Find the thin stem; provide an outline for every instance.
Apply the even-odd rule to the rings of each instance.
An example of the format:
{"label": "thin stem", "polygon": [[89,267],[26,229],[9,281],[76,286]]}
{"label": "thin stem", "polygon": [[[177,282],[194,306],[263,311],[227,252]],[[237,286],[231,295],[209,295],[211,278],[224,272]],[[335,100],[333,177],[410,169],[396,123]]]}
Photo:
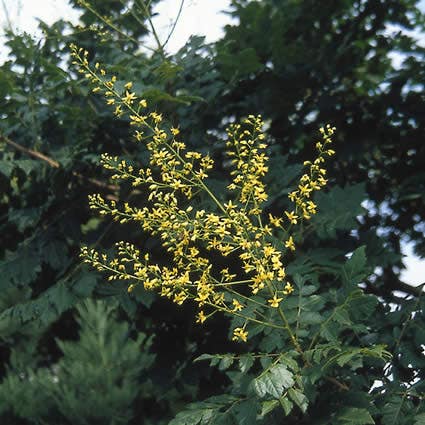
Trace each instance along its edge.
{"label": "thin stem", "polygon": [[174,21],[173,25],[164,43],[163,44],[163,48],[167,45],[173,33],[180,18],[183,8],[185,0],[181,0],[180,6],[175,20]]}
{"label": "thin stem", "polygon": [[418,297],[414,305],[410,311],[402,327],[401,331],[397,340],[394,348],[396,348],[400,345],[401,341],[409,323],[411,322],[412,318],[412,314],[416,309],[419,305],[423,292],[421,292]]}
{"label": "thin stem", "polygon": [[215,196],[211,191],[199,177],[195,175],[195,176],[198,180],[198,181],[202,188],[211,198],[214,202],[219,208],[222,212],[228,216],[228,212],[227,211],[221,203]]}
{"label": "thin stem", "polygon": [[4,0],[2,0],[2,4],[4,12],[5,17],[6,19],[8,30],[11,32],[13,32],[13,29],[12,24],[10,18],[9,11],[6,5]]}
{"label": "thin stem", "polygon": [[338,310],[342,308],[344,308],[347,303],[351,298],[350,294],[345,300],[343,304],[339,305],[336,306],[330,316],[320,325],[319,329],[313,337],[309,347],[310,350],[314,346],[318,338],[323,327],[327,325],[333,318]]}
{"label": "thin stem", "polygon": [[115,31],[116,32],[135,44],[140,44],[145,48],[153,52],[156,52],[156,50],[144,44],[143,44],[138,40],[123,31],[109,20],[104,18],[101,14],[96,11],[90,4],[83,0],[81,0],[79,3],[84,7],[91,12],[105,24]]}
{"label": "thin stem", "polygon": [[234,312],[228,309],[216,304],[208,302],[204,303],[219,310],[235,316],[240,317],[250,322],[260,324],[264,326],[273,328],[278,329],[285,329],[284,327],[268,322],[266,322],[246,316],[238,312]]}
{"label": "thin stem", "polygon": [[233,285],[239,284],[252,283],[253,281],[252,279],[249,279],[245,280],[236,281],[226,282],[221,282],[214,285],[218,286],[222,286]]}
{"label": "thin stem", "polygon": [[140,0],[139,3],[143,10],[145,14],[152,32],[152,34],[154,37],[158,47],[158,49],[157,49],[163,58],[167,58],[164,51],[163,46],[156,31],[155,27],[153,24],[151,15],[149,9],[150,3],[149,1],[149,6],[146,5],[143,0]]}
{"label": "thin stem", "polygon": [[[280,306],[277,308],[280,318],[281,318],[285,328],[289,335],[292,343],[297,351],[301,354],[305,361],[305,359],[304,353],[297,339],[292,331],[292,330],[287,319]],[[267,281],[267,285],[270,295],[273,296],[275,295],[275,291],[274,291],[271,283]]]}
{"label": "thin stem", "polygon": [[250,303],[258,305],[262,307],[265,307],[265,304],[259,302],[254,300],[253,299],[243,295],[238,292],[231,289],[228,289],[228,292],[232,293],[245,300]]}

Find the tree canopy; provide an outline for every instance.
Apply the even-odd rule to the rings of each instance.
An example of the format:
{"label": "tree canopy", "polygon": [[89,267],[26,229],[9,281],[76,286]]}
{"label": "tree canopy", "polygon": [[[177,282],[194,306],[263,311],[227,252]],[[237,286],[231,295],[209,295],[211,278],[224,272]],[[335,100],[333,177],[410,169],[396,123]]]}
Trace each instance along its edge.
{"label": "tree canopy", "polygon": [[[425,327],[423,287],[413,288],[402,281],[402,244],[410,240],[418,256],[425,257],[424,90],[424,48],[416,35],[424,32],[424,16],[415,0],[336,0],[327,2],[283,0],[232,0],[229,13],[237,19],[217,42],[206,44],[203,37],[193,36],[176,54],[169,54],[151,22],[155,2],[118,0],[74,0],[70,3],[82,13],[79,26],[63,20],[50,26],[40,21],[43,37],[37,41],[27,34],[6,33],[10,56],[0,67],[0,212],[1,218],[0,275],[0,421],[9,424],[164,424],[177,425],[220,424],[347,424],[419,425],[425,423],[424,359]],[[121,223],[106,214],[100,218],[89,207],[88,196],[95,193],[108,203],[149,207],[148,188],[115,178],[98,163],[105,152],[137,170],[149,164],[150,149],[134,140],[139,123],[96,92],[69,54],[71,43],[86,52],[87,68],[116,79],[115,90],[145,99],[149,113],[161,113],[169,135],[173,128],[189,150],[215,161],[205,185],[217,198],[216,203],[203,192],[189,206],[218,218],[221,204],[230,201],[226,187],[232,183],[231,164],[226,156],[226,128],[253,115],[262,114],[267,169],[256,185],[266,189],[262,217],[284,217],[291,207],[290,194],[297,189],[305,161],[314,159],[320,128],[329,124],[336,129],[332,148],[337,152],[326,166],[327,186],[311,197],[318,213],[291,228],[292,242],[278,233],[271,246],[285,252],[283,261],[292,289],[280,300],[276,291],[264,322],[277,323],[278,314],[273,303],[281,306],[287,324],[274,329],[258,323],[245,325],[236,314],[217,315],[195,324],[198,309],[189,303],[174,304],[139,285],[129,292],[126,278],[107,281],[107,275],[83,264],[79,254],[83,245],[113,256],[115,244],[122,240],[137,247],[159,265],[170,266],[160,239],[148,234],[137,221]],[[206,250],[207,261],[240,276],[241,259]],[[241,291],[234,312],[243,304],[268,302],[268,297]],[[155,48],[146,48],[147,35],[157,42]],[[185,238],[182,227],[175,238]]]}

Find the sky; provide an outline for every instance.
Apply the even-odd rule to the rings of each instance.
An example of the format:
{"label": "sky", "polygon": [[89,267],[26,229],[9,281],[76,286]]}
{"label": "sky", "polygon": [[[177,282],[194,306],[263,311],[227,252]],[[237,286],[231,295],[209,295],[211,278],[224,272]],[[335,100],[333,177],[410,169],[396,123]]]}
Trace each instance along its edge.
{"label": "sky", "polygon": [[[208,43],[221,37],[224,25],[231,23],[231,17],[221,12],[229,8],[230,0],[184,0],[183,9],[179,20],[172,37],[167,45],[167,52],[174,53],[184,45],[191,35],[205,35]],[[42,37],[41,33],[37,29],[37,17],[50,24],[63,17],[74,22],[78,22],[78,14],[75,9],[71,8],[67,0],[0,0],[0,28],[8,27],[7,14],[14,29],[30,33],[37,37]],[[179,9],[181,0],[165,0],[156,5],[154,10],[158,15],[154,19],[155,27],[160,36],[161,41],[165,41]],[[6,52],[0,48],[0,62],[5,59]],[[4,43],[0,37],[0,46]]]}
{"label": "sky", "polygon": [[[0,0],[0,63],[6,59],[7,49],[3,46],[4,40],[1,30],[10,24],[17,31],[25,31],[37,38],[43,36],[37,29],[37,17],[49,24],[61,18],[65,18],[74,22],[78,22],[78,12],[70,7],[67,0]],[[205,35],[207,42],[212,42],[221,37],[224,25],[232,23],[231,17],[222,12],[229,9],[230,0],[185,0],[183,4],[183,10],[172,37],[167,46],[167,51],[173,53],[183,46],[191,35]],[[159,15],[153,20],[161,41],[165,41],[176,16],[180,5],[180,0],[163,0],[156,7],[155,11]],[[425,260],[421,260],[414,255],[410,244],[403,244],[403,250],[405,256],[404,261],[406,269],[402,274],[402,280],[415,286],[425,282]],[[419,6],[425,13],[425,0],[421,0]],[[396,63],[400,58],[394,57]]]}

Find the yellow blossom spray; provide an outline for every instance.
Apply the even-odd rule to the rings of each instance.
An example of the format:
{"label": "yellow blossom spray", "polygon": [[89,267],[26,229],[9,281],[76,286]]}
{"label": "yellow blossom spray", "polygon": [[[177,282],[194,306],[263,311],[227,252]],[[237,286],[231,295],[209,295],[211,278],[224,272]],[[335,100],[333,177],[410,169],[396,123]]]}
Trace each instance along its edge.
{"label": "yellow blossom spray", "polygon": [[[127,280],[129,293],[138,285],[154,291],[180,305],[190,300],[199,306],[196,322],[203,323],[215,313],[220,312],[240,318],[244,324],[233,329],[233,340],[248,341],[248,324],[255,323],[287,331],[296,349],[300,347],[284,315],[284,301],[295,290],[285,274],[284,255],[297,249],[292,234],[294,226],[304,220],[308,220],[318,211],[311,194],[326,185],[326,171],[323,167],[326,158],[336,153],[329,148],[335,129],[328,125],[320,130],[322,140],[316,143],[317,159],[303,163],[306,169],[296,189],[288,194],[293,207],[278,217],[265,213],[264,203],[268,199],[264,179],[268,171],[267,145],[263,131],[263,122],[260,116],[249,116],[240,123],[231,125],[227,131],[227,151],[232,167],[228,202],[221,202],[208,186],[208,176],[215,163],[211,157],[188,149],[181,139],[179,129],[165,126],[161,113],[147,111],[147,102],[132,91],[133,82],[124,83],[123,90],[117,90],[117,77],[109,75],[97,62],[93,67],[89,64],[86,51],[73,45],[71,49],[74,63],[94,87],[93,92],[102,93],[116,117],[127,113],[134,131],[136,142],[145,144],[149,152],[149,167],[137,169],[119,158],[105,153],[101,158],[102,165],[112,172],[112,179],[130,181],[133,187],[144,185],[148,192],[149,206],[141,208],[128,204],[105,200],[98,193],[89,197],[90,208],[121,223],[136,222],[148,233],[160,239],[163,247],[171,254],[172,263],[164,267],[151,262],[149,254],[143,252],[133,244],[123,241],[117,243],[117,251],[114,259],[87,246],[81,249],[81,258],[98,270],[107,274],[109,280]],[[236,255],[242,265],[239,277],[211,262],[208,251],[225,257]],[[201,192],[210,197],[216,208],[212,211],[194,208],[193,199]],[[278,233],[286,238],[278,249],[276,243]]]}

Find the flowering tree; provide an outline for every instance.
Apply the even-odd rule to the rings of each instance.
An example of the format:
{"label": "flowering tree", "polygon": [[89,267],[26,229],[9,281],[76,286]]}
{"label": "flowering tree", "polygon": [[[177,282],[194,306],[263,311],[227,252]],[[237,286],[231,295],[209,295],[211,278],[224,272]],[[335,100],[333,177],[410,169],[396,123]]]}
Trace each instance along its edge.
{"label": "flowering tree", "polygon": [[[60,21],[51,26],[41,23],[45,36],[40,40],[9,32],[10,59],[1,66],[0,172],[2,230],[0,300],[0,422],[34,424],[174,424],[422,424],[424,419],[423,302],[420,291],[401,282],[400,238],[410,237],[421,250],[422,129],[420,46],[406,33],[388,34],[388,23],[419,29],[422,23],[414,2],[401,0],[353,2],[232,1],[232,12],[241,23],[226,27],[223,39],[209,46],[195,36],[178,52],[170,56],[151,19],[153,1],[77,0],[70,2],[81,10],[81,26]],[[396,49],[407,56],[400,69],[393,66],[387,56]],[[151,31],[157,46],[145,45],[144,35]]]}
{"label": "flowering tree", "polygon": [[[342,331],[354,324],[350,304],[367,300],[353,276],[346,276],[346,287],[337,298],[334,309],[321,319],[326,300],[324,295],[311,295],[320,291],[313,276],[296,274],[291,277],[297,288],[287,279],[284,257],[296,250],[294,239],[298,240],[297,226],[311,219],[317,210],[312,194],[326,186],[325,158],[336,154],[330,147],[335,129],[328,125],[320,129],[321,140],[316,142],[317,158],[304,162],[305,171],[301,176],[297,187],[288,194],[291,207],[278,217],[266,211],[267,191],[263,180],[268,171],[267,145],[261,117],[249,116],[239,124],[233,124],[228,127],[226,145],[231,179],[227,187],[229,193],[214,194],[208,186],[208,174],[215,164],[211,156],[188,150],[177,127],[164,125],[161,113],[146,111],[147,102],[132,91],[133,82],[119,83],[115,75],[109,76],[100,64],[90,65],[87,51],[72,45],[73,62],[94,87],[91,91],[104,94],[107,105],[113,105],[115,116],[129,115],[130,123],[135,129],[134,140],[145,145],[149,153],[148,166],[140,168],[116,156],[102,155],[102,166],[113,172],[112,180],[130,181],[132,187],[145,186],[149,205],[142,208],[125,203],[119,206],[115,200],[107,202],[98,193],[90,196],[90,207],[122,224],[134,220],[145,231],[160,238],[163,247],[170,255],[163,265],[151,262],[150,255],[127,241],[117,242],[117,255],[112,258],[93,249],[82,247],[81,257],[98,270],[109,275],[108,280],[128,281],[128,293],[141,284],[145,290],[155,290],[178,305],[192,299],[198,304],[197,322],[201,324],[220,311],[233,318],[232,340],[246,342],[252,329],[256,337],[271,335],[282,340],[272,352],[248,352],[248,367],[244,361],[240,371],[244,373],[253,366],[255,357],[263,361],[263,370],[253,375],[244,395],[224,397],[210,413],[211,419],[204,421],[205,410],[203,403],[193,412],[179,414],[173,423],[220,423],[234,416],[234,410],[240,415],[253,415],[253,410],[246,411],[246,401],[259,406],[254,413],[263,418],[280,406],[282,416],[288,416],[296,405],[305,414],[311,401],[308,396],[309,386],[320,385],[320,380],[331,382],[338,388],[349,392],[349,385],[328,373],[344,366],[354,370],[369,359],[389,360],[391,356],[382,345],[364,346],[343,341]],[[334,423],[374,423],[368,409],[354,405],[335,412]],[[201,194],[207,196],[215,209],[208,211],[198,206]],[[214,254],[226,258],[234,270],[218,267]],[[296,317],[289,304],[288,297],[297,298]],[[228,367],[240,356],[225,355]],[[357,273],[361,271],[355,253],[352,261]],[[222,359],[221,355],[203,355],[200,359]]]}

